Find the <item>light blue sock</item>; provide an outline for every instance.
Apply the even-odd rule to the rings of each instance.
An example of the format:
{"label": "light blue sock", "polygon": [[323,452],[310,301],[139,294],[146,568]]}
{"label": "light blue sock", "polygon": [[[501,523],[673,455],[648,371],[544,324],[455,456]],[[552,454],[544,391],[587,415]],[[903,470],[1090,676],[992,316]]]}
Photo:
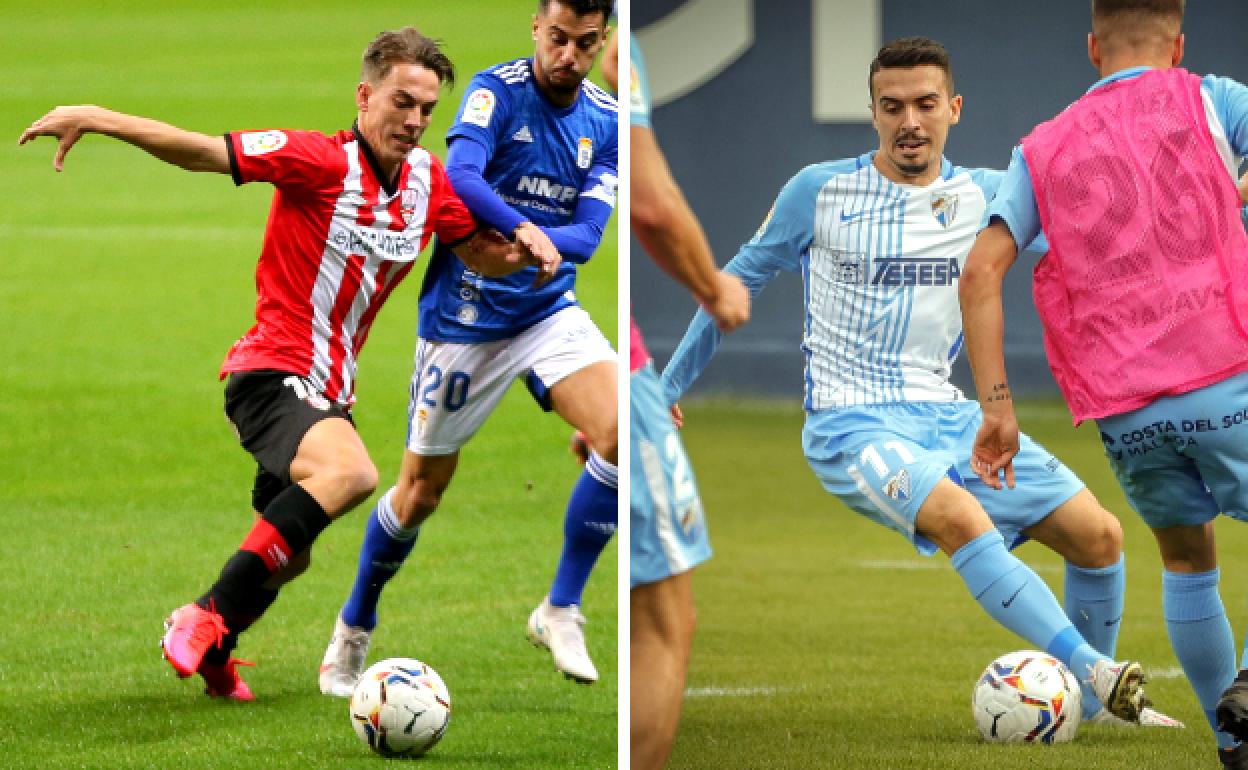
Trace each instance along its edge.
{"label": "light blue sock", "polygon": [[397,572],[416,544],[419,528],[406,529],[402,528],[392,507],[391,498],[394,491],[393,487],[384,494],[370,513],[359,557],[356,579],[351,593],[341,611],[342,621],[348,625],[373,630],[377,624],[377,607],[384,586]]}
{"label": "light blue sock", "polygon": [[[1112,659],[1116,656],[1116,646],[1123,612],[1125,588],[1125,575],[1124,558],[1120,557],[1117,563],[1103,568],[1083,568],[1067,562],[1066,569],[1064,604],[1066,614],[1078,632],[1095,650]],[[1102,709],[1101,703],[1092,697],[1083,701],[1083,717],[1089,718]]]}
{"label": "light blue sock", "polygon": [[1163,571],[1163,607],[1171,644],[1215,734],[1219,748],[1232,748],[1236,742],[1230,735],[1216,730],[1215,707],[1222,694],[1236,677],[1236,650],[1232,631],[1218,589],[1220,570],[1187,574]]}
{"label": "light blue sock", "polygon": [[618,469],[595,453],[591,453],[583,474],[574,488],[567,507],[565,517],[563,550],[550,591],[550,601],[553,606],[581,605],[583,591],[595,563],[616,529],[618,518]]}
{"label": "light blue sock", "polygon": [[1096,699],[1085,679],[1090,679],[1091,665],[1105,657],[1092,648],[1072,625],[1049,588],[1031,568],[1009,553],[999,532],[993,529],[970,541],[953,554],[951,562],[978,603],[998,622],[1036,647],[1047,652],[1065,663],[1080,681],[1084,699]]}

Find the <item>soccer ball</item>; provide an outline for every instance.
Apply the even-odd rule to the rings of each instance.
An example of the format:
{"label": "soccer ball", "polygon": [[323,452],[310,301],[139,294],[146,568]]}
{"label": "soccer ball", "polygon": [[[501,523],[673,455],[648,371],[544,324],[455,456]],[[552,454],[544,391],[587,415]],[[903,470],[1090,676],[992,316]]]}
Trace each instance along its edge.
{"label": "soccer ball", "polygon": [[374,664],[365,671],[354,688],[349,707],[352,724],[360,739],[376,752],[386,757],[405,756],[414,757],[425,753],[441,739],[449,723],[451,712],[450,695],[441,677],[425,663],[411,658],[390,658]]}
{"label": "soccer ball", "polygon": [[986,741],[1006,743],[1030,742],[1057,743],[1069,741],[1074,737],[1082,717],[1082,695],[1078,681],[1066,666],[1050,655],[1032,650],[1024,650],[1005,654],[990,663],[979,678],[972,693],[973,716],[980,733]]}

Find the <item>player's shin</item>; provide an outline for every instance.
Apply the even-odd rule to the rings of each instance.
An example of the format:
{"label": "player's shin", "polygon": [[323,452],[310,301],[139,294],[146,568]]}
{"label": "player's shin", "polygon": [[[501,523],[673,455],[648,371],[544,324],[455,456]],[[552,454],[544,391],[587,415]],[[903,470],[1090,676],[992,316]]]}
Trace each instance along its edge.
{"label": "player's shin", "polygon": [[[1100,568],[1085,568],[1066,562],[1064,601],[1065,613],[1080,635],[1098,652],[1110,658],[1114,658],[1124,605],[1125,583],[1124,558],[1120,557],[1115,564]],[[1094,698],[1085,698],[1083,702],[1084,717],[1088,718],[1101,709],[1101,704]]]}
{"label": "player's shin", "polygon": [[1040,649],[1058,658],[1072,670],[1083,686],[1085,698],[1096,699],[1087,682],[1092,665],[1098,660],[1106,657],[1095,651],[1071,624],[1050,589],[1035,572],[1006,549],[1000,532],[991,530],[970,541],[953,554],[951,562],[978,603],[999,623]]}
{"label": "player's shin", "polygon": [[227,562],[215,584],[198,604],[206,608],[211,603],[224,620],[227,628],[233,631],[250,619],[254,621],[259,600],[269,589],[264,588],[264,583],[293,557],[307,549],[331,521],[319,503],[298,484],[293,484],[272,500],[237,551]]}
{"label": "player's shin", "polygon": [[617,500],[618,469],[596,453],[591,453],[585,469],[573,490],[565,514],[564,545],[550,592],[550,603],[556,607],[580,605],[583,591],[594,565],[615,531],[618,519]]}
{"label": "player's shin", "polygon": [[1193,573],[1175,573],[1163,570],[1163,606],[1167,628],[1172,647],[1217,738],[1219,749],[1232,748],[1236,742],[1231,735],[1216,730],[1215,708],[1222,694],[1236,676],[1236,652],[1233,633],[1218,591],[1219,569],[1207,572]]}
{"label": "player's shin", "polygon": [[402,527],[393,508],[392,498],[396,488],[392,487],[380,499],[369,515],[364,540],[361,547],[355,582],[351,593],[341,612],[342,621],[348,626],[370,630],[377,626],[377,608],[384,586],[398,571],[415,546],[419,533],[419,526],[408,529]]}

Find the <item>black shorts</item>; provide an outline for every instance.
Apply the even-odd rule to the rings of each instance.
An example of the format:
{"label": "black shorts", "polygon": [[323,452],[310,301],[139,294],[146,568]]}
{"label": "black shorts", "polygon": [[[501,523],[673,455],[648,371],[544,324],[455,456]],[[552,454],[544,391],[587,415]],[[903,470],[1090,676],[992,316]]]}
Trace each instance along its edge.
{"label": "black shorts", "polygon": [[259,466],[252,494],[252,503],[255,510],[263,511],[275,496],[291,484],[290,468],[302,439],[313,425],[327,418],[352,419],[341,405],[329,401],[305,378],[287,372],[262,370],[231,373],[225,389],[225,414],[238,435],[241,444],[256,460]]}

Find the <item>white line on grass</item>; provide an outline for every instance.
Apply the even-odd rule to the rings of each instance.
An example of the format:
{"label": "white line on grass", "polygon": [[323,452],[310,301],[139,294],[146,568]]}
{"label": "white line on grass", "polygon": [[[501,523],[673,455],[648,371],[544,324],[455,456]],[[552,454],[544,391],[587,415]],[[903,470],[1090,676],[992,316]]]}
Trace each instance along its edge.
{"label": "white line on grass", "polygon": [[740,697],[762,695],[775,695],[779,689],[772,687],[741,687],[735,688],[703,687],[701,688],[688,688],[685,692],[685,697]]}
{"label": "white line on grass", "polygon": [[1164,668],[1151,668],[1147,669],[1146,676],[1147,679],[1177,679],[1184,678],[1185,674],[1181,667],[1175,666]]}

